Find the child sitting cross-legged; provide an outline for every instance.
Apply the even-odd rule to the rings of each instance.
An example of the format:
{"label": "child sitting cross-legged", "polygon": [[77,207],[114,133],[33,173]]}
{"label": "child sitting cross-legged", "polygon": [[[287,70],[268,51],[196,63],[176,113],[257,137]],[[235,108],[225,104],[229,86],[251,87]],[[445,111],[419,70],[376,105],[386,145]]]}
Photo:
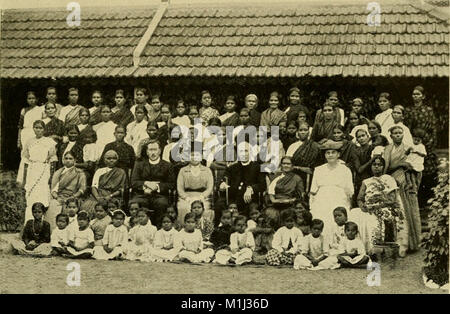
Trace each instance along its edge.
{"label": "child sitting cross-legged", "polygon": [[22,241],[18,240],[14,240],[10,243],[18,254],[36,256],[40,257],[49,256],[52,250],[50,244],[50,224],[46,221],[42,220],[46,209],[42,203],[37,202],[32,205],[32,214],[34,219],[31,219],[27,221],[22,234]]}
{"label": "child sitting cross-legged", "polygon": [[252,233],[246,230],[247,226],[246,221],[247,221],[246,217],[241,215],[235,218],[234,225],[235,232],[231,234],[230,239],[230,250],[224,249],[220,250],[216,253],[216,257],[215,262],[225,265],[225,264],[230,263],[240,265],[251,262],[253,253],[255,246],[254,238]]}
{"label": "child sitting cross-legged", "polygon": [[67,253],[67,248],[71,236],[70,231],[67,227],[68,225],[69,219],[66,214],[61,213],[56,216],[56,227],[53,231],[51,235],[52,256],[53,255],[55,256],[65,254]]}
{"label": "child sitting cross-legged", "polygon": [[106,260],[121,259],[123,254],[123,250],[127,247],[128,233],[127,228],[124,226],[125,214],[122,210],[118,209],[112,213],[112,224],[108,225],[105,232],[102,242],[103,242],[103,247],[99,246],[95,247],[93,257],[100,260]]}
{"label": "child sitting cross-legged", "polygon": [[172,204],[172,206],[167,207],[166,212],[166,214],[172,217],[173,223],[173,227],[176,231],[180,231],[182,229],[182,225],[178,222],[177,218],[178,216],[176,208]]}
{"label": "child sitting cross-legged", "polygon": [[330,255],[337,255],[339,250],[340,245],[342,241],[345,237],[345,232],[344,228],[348,218],[346,209],[343,207],[338,207],[333,210],[333,214],[335,223],[332,227],[330,234],[331,238],[329,239],[330,243]]}
{"label": "child sitting cross-legged", "polygon": [[296,216],[293,209],[288,208],[281,212],[281,220],[284,225],[278,229],[274,235],[272,243],[272,249],[268,252],[266,257],[267,263],[272,266],[287,265],[293,265],[296,253],[298,252],[299,242],[303,237],[302,231],[295,227]]}
{"label": "child sitting cross-legged", "polygon": [[337,258],[342,267],[358,267],[365,266],[371,259],[366,255],[366,251],[363,243],[361,239],[357,237],[358,233],[358,227],[356,223],[350,221],[345,223],[345,238],[341,241]]}
{"label": "child sitting cross-legged", "polygon": [[335,269],[340,267],[335,256],[329,256],[329,244],[327,239],[322,234],[324,224],[322,220],[313,218],[311,226],[311,233],[302,239],[300,245],[300,254],[295,257],[294,264],[294,269],[307,269],[311,270],[328,269]]}
{"label": "child sitting cross-legged", "polygon": [[251,203],[249,206],[249,218],[247,221],[247,231],[251,231],[257,227],[257,219],[260,215],[260,213],[257,206],[258,206],[258,204],[254,203]]}
{"label": "child sitting cross-legged", "polygon": [[187,213],[184,218],[184,229],[179,232],[176,236],[174,246],[178,252],[178,256],[181,261],[185,261],[193,263],[209,263],[214,255],[214,250],[210,248],[204,248],[203,240],[201,232],[199,229],[196,229],[196,225],[195,214],[191,213]]}
{"label": "child sitting cross-legged", "polygon": [[203,202],[200,200],[196,200],[192,202],[191,207],[191,213],[193,213],[195,218],[196,224],[196,228],[200,230],[203,238],[204,244],[209,247],[212,246],[210,242],[209,243],[210,237],[214,229],[214,225],[213,224],[209,219],[205,218],[203,214],[204,214],[205,210]]}
{"label": "child sitting cross-legged", "polygon": [[77,216],[78,229],[72,230],[70,232],[70,238],[69,243],[67,249],[67,254],[64,254],[64,256],[75,258],[88,258],[92,257],[94,245],[94,235],[92,230],[89,226],[89,214],[85,211],[80,211]]}
{"label": "child sitting cross-legged", "polygon": [[257,224],[256,228],[252,229],[251,231],[253,234],[255,241],[255,249],[253,253],[253,263],[258,264],[266,264],[266,256],[268,252],[272,249],[272,244],[274,233],[274,222],[270,219],[264,215],[259,215],[256,219]]}
{"label": "child sitting cross-legged", "polygon": [[239,212],[238,207],[236,203],[232,203],[231,201],[228,206],[228,210],[231,212],[232,216],[232,222],[234,222],[234,220],[238,215],[239,217]]}
{"label": "child sitting cross-legged", "polygon": [[171,261],[175,258],[178,253],[176,248],[174,246],[174,240],[178,232],[173,226],[175,220],[171,215],[166,214],[161,217],[161,229],[156,232],[154,240],[154,245],[152,253],[152,257],[155,261],[160,262]]}
{"label": "child sitting cross-legged", "polygon": [[95,218],[90,222],[90,226],[94,233],[95,246],[102,246],[103,244],[102,240],[104,236],[107,226],[111,223],[112,219],[107,213],[107,203],[104,201],[99,201],[95,206]]}
{"label": "child sitting cross-legged", "polygon": [[217,228],[215,228],[211,235],[210,240],[213,245],[213,248],[216,252],[220,250],[229,248],[230,242],[230,237],[233,232],[232,221],[232,213],[228,210],[223,210],[222,212],[220,224]]}
{"label": "child sitting cross-legged", "polygon": [[152,225],[148,217],[148,212],[147,208],[140,208],[137,212],[137,224],[130,230],[129,235],[129,241],[127,246],[126,255],[126,259],[131,260],[152,261],[151,254],[152,256],[152,251],[155,235],[157,231],[156,227]]}
{"label": "child sitting cross-legged", "polygon": [[128,206],[130,215],[125,218],[124,224],[127,228],[129,230],[135,226],[137,223],[138,225],[137,215],[137,211],[138,211],[140,207],[140,203],[136,201],[131,201]]}
{"label": "child sitting cross-legged", "polygon": [[78,223],[77,214],[79,210],[78,200],[74,198],[70,198],[66,200],[65,204],[65,208],[63,212],[64,213],[68,215],[69,222],[68,223],[67,227],[70,232],[75,232],[79,227]]}

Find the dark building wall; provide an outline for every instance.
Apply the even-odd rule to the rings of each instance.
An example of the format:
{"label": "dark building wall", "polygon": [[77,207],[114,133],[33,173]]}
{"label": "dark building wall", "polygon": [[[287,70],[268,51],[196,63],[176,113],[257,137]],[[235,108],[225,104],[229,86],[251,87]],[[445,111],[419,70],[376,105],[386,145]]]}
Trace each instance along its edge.
{"label": "dark building wall", "polygon": [[80,94],[80,104],[90,107],[91,103],[90,99],[92,91],[99,89],[104,93],[106,103],[113,104],[115,89],[122,88],[127,92],[131,101],[134,87],[143,86],[149,89],[151,94],[156,93],[163,95],[161,100],[175,106],[177,98],[182,97],[187,105],[200,105],[200,92],[206,89],[211,92],[215,105],[219,109],[223,107],[227,95],[236,95],[238,99],[238,107],[242,107],[245,95],[252,93],[258,95],[260,112],[268,106],[268,98],[271,91],[279,91],[287,100],[287,91],[293,86],[298,86],[303,92],[302,98],[305,105],[312,109],[318,109],[324,101],[329,91],[334,90],[338,92],[342,108],[348,112],[351,100],[356,97],[361,97],[366,105],[366,115],[372,119],[379,111],[377,104],[377,95],[382,92],[390,92],[393,104],[412,105],[412,91],[415,85],[421,85],[426,89],[427,103],[433,107],[441,125],[438,147],[443,148],[448,148],[449,106],[449,78],[344,78],[340,77],[318,78],[310,78],[306,77],[288,79],[282,78],[151,78],[129,79],[125,78],[95,79],[21,80],[1,80],[2,117],[1,130],[1,156],[4,169],[16,169],[20,161],[20,153],[16,147],[18,131],[17,127],[21,109],[26,106],[26,92],[32,90],[36,91],[40,103],[45,103],[46,86],[56,86],[58,94],[58,102],[64,105],[67,103],[68,88],[73,86],[79,88]]}

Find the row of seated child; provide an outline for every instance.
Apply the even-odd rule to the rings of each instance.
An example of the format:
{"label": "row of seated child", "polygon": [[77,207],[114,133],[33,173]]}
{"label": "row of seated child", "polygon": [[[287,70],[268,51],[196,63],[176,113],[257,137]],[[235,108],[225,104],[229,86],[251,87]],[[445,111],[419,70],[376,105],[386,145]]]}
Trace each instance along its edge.
{"label": "row of seated child", "polygon": [[56,217],[56,227],[51,233],[50,226],[43,218],[46,208],[40,203],[35,203],[32,208],[34,219],[27,221],[22,234],[22,241],[14,241],[12,244],[17,253],[44,257],[58,255],[70,258],[91,258],[103,260],[125,259],[152,262],[182,261],[180,262],[230,264],[241,265],[251,263],[275,266],[290,265],[297,269],[335,269],[341,267],[361,267],[369,262],[364,245],[358,235],[358,225],[347,220],[347,212],[345,208],[339,207],[334,210],[335,223],[331,239],[322,235],[324,224],[321,220],[313,218],[307,210],[289,208],[281,211],[282,226],[275,231],[276,224],[270,215],[260,213],[256,206],[252,206],[248,219],[237,211],[234,204],[222,212],[221,222],[217,228],[203,216],[204,209],[202,201],[194,201],[191,205],[191,212],[185,216],[183,227],[176,224],[176,211],[172,206],[163,214],[158,228],[149,220],[148,209],[139,207],[138,203],[130,204],[130,218],[120,209],[110,211],[106,203],[100,202],[95,206],[95,218],[91,220],[88,213],[84,211],[77,212],[78,202],[74,199],[67,202],[65,212]]}

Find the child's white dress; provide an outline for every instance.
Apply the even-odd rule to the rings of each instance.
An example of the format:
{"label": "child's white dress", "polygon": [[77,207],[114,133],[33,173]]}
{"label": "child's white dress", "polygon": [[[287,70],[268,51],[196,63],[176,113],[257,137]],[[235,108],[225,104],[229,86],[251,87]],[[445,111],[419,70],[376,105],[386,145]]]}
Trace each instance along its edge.
{"label": "child's white dress", "polygon": [[79,227],[77,219],[77,215],[73,216],[75,217],[67,217],[69,218],[69,222],[67,226],[65,227],[70,231],[68,232],[73,233],[79,229]]}
{"label": "child's white dress", "polygon": [[[277,250],[280,253],[285,251],[293,254],[297,253],[302,239],[303,238],[303,234],[299,228],[295,227],[288,229],[287,227],[283,226],[276,231],[273,238],[272,244],[272,248]],[[292,247],[288,250],[290,244],[291,242]]]}
{"label": "child's white dress", "polygon": [[103,244],[102,240],[104,236],[107,227],[111,222],[112,220],[110,216],[106,215],[103,219],[99,219],[96,218],[91,221],[90,226],[94,233],[95,242],[95,246],[102,246]]}
{"label": "child's white dress", "polygon": [[361,260],[367,256],[366,253],[365,247],[361,239],[356,237],[355,239],[351,240],[345,237],[341,242],[339,249],[339,254],[347,253],[352,254],[353,254],[357,253],[358,255],[352,258],[349,256],[342,256],[346,261],[353,265],[358,264]]}
{"label": "child's white dress", "polygon": [[330,246],[329,255],[337,255],[340,253],[339,248],[340,250],[340,245],[343,239],[345,239],[345,225],[339,226],[335,223],[332,228],[331,233]]}
{"label": "child's white dress", "polygon": [[210,248],[204,249],[202,235],[200,230],[196,229],[192,232],[188,233],[183,228],[175,237],[174,242],[174,246],[179,253],[178,254],[179,259],[181,260],[185,259],[193,263],[209,263],[214,255],[214,250]]}
{"label": "child's white dress", "polygon": [[127,228],[123,225],[116,227],[111,224],[107,226],[103,239],[103,245],[107,245],[108,247],[113,249],[109,254],[105,251],[103,246],[96,246],[94,249],[94,253],[93,258],[101,260],[107,260],[122,256],[124,248],[126,248],[128,240],[128,233]]}
{"label": "child's white dress", "polygon": [[273,237],[272,244],[272,249],[269,250],[266,256],[266,260],[267,264],[272,266],[287,265],[292,265],[294,261],[295,256],[298,252],[299,248],[299,244],[303,236],[302,231],[296,227],[289,229],[287,227],[283,226],[276,231]]}
{"label": "child's white dress", "polygon": [[63,244],[68,245],[71,235],[70,236],[70,231],[67,227],[63,229],[59,229],[59,227],[57,227],[52,231],[51,238],[51,246],[55,248],[62,248],[62,246],[58,243],[60,242],[65,243]]}
{"label": "child's white dress", "polygon": [[154,244],[152,255],[153,259],[158,262],[171,261],[177,256],[178,252],[174,245],[175,238],[179,232],[174,228],[172,229],[168,231],[161,229],[156,232],[153,244]]}
{"label": "child's white dress", "polygon": [[[338,262],[336,256],[329,256],[330,245],[323,235],[315,238],[310,234],[302,238],[300,249],[301,254],[297,255],[294,261],[294,269],[307,269],[311,270],[330,269],[335,269],[340,267]],[[310,260],[303,254],[308,254],[317,259],[321,257],[326,256],[326,258],[320,262],[317,266],[313,266]]]}
{"label": "child's white dress", "polygon": [[148,221],[146,225],[139,224],[135,226],[130,230],[129,235],[129,240],[126,251],[126,259],[131,260],[151,261],[152,250],[156,231],[157,233],[157,228]]}
{"label": "child's white dress", "polygon": [[93,249],[89,248],[88,247],[89,244],[94,242],[94,235],[92,229],[88,228],[81,230],[77,229],[72,232],[72,231],[69,232],[70,236],[70,240],[74,242],[74,246],[78,249],[82,250],[78,251],[71,247],[67,248],[67,250],[70,254],[74,256],[78,256],[86,253],[93,254]]}
{"label": "child's white dress", "polygon": [[[255,243],[254,238],[252,233],[247,231],[243,233],[235,232],[230,236],[230,250],[223,249],[216,252],[216,256],[214,262],[224,265],[228,263],[231,258],[235,259],[235,264],[240,265],[244,263],[252,262],[253,251],[255,250]],[[232,252],[235,251],[235,253]]]}

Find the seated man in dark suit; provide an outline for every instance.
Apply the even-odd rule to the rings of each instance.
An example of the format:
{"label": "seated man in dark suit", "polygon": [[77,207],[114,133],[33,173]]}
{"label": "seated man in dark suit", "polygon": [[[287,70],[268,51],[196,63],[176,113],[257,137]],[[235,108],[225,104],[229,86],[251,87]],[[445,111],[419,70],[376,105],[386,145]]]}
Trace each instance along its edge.
{"label": "seated man in dark suit", "polygon": [[161,159],[161,149],[159,141],[155,140],[149,143],[143,150],[142,159],[136,162],[132,173],[131,184],[133,191],[133,201],[137,201],[144,206],[152,210],[151,217],[152,224],[157,225],[162,214],[167,208],[169,204],[169,190],[174,189],[176,181],[172,165],[166,161]]}
{"label": "seated man in dark suit", "polygon": [[[224,176],[228,179],[229,191],[228,193],[230,202],[234,202],[237,204],[239,212],[248,217],[249,204],[252,202],[258,203],[259,199],[259,193],[264,190],[264,183],[265,173],[261,173],[260,165],[259,163],[250,159],[250,146],[246,141],[238,145],[238,152],[239,161],[228,166]],[[223,181],[219,187],[222,191],[227,188],[227,184]]]}

